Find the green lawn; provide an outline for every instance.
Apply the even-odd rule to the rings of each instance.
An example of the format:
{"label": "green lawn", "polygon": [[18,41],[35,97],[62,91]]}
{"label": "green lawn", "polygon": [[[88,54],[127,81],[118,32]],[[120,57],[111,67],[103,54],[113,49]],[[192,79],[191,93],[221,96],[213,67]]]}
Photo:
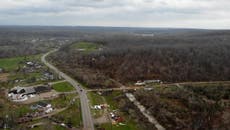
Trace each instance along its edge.
{"label": "green lawn", "polygon": [[46,129],[53,130],[66,130],[68,129],[61,126],[51,124],[48,126],[41,126],[30,129],[31,130],[42,130]]}
{"label": "green lawn", "polygon": [[95,51],[99,49],[101,46],[100,44],[87,42],[77,42],[79,43],[72,44],[71,47],[75,49],[82,49],[82,51],[89,52]]}
{"label": "green lawn", "polygon": [[[103,98],[103,97],[98,94],[94,92],[88,92],[88,94],[87,94],[89,98],[90,102],[91,107],[92,106],[96,105],[105,104],[105,102]],[[91,109],[91,111],[94,117],[96,118],[100,117],[104,114],[104,110],[99,110]]]}
{"label": "green lawn", "polygon": [[59,83],[52,85],[53,89],[57,91],[58,92],[68,92],[76,90],[75,89],[72,85],[67,82],[61,82],[63,83]]}
{"label": "green lawn", "polygon": [[54,106],[56,108],[62,108],[67,107],[71,104],[70,103],[72,100],[73,99],[78,95],[75,94],[68,94],[64,95],[61,95],[57,98],[54,99],[50,101],[53,107]]}
{"label": "green lawn", "polygon": [[115,91],[110,94],[106,96],[104,96],[106,100],[106,101],[110,106],[111,109],[115,110],[119,108],[118,103],[115,99],[114,101],[114,97],[116,97],[120,95],[122,93],[118,91]]}
{"label": "green lawn", "polygon": [[[107,130],[141,130],[141,128],[139,128],[137,123],[135,123],[133,119],[128,115],[120,111],[121,112],[119,112],[121,116],[125,119],[124,125],[111,125],[111,123],[102,124],[101,127],[106,129]],[[117,97],[122,94],[122,93],[123,92],[115,91],[110,94],[106,96],[104,96],[109,106],[110,104],[110,109],[113,110],[118,110],[119,108],[119,103],[113,98]]]}
{"label": "green lawn", "polygon": [[32,56],[28,56],[24,57],[26,56],[21,57],[5,58],[0,58],[0,68],[3,68],[7,70],[7,71],[11,71],[12,70],[17,69],[17,66],[18,68],[20,62],[23,62],[27,60],[27,61],[32,60],[41,60],[39,59],[41,55],[34,55]]}
{"label": "green lawn", "polygon": [[0,68],[3,68],[7,70],[8,71],[15,69],[16,69],[21,61],[24,61],[24,57],[17,57],[13,58],[8,58],[0,59]]}
{"label": "green lawn", "polygon": [[88,92],[88,96],[90,100],[91,105],[95,105],[104,104],[105,103],[103,99],[103,97],[98,94],[94,92]]}
{"label": "green lawn", "polygon": [[81,112],[80,107],[80,100],[78,99],[76,99],[75,102],[74,101],[71,105],[70,103],[68,107],[65,111],[58,113],[59,114],[52,116],[55,117],[57,119],[58,119],[67,124],[68,123],[73,124],[71,125],[78,128],[82,126]]}

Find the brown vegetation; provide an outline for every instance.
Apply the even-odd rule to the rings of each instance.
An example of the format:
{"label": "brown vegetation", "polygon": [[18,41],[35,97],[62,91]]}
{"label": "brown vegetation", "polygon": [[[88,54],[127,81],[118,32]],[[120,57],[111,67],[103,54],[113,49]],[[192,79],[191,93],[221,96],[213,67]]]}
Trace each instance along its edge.
{"label": "brown vegetation", "polygon": [[135,93],[137,98],[160,122],[162,124],[168,129],[183,129],[190,130],[194,129],[199,130],[226,129],[230,128],[230,123],[225,121],[226,115],[229,115],[230,105],[230,96],[229,98],[230,92],[229,85],[227,86],[217,85],[219,86],[211,86],[207,85],[202,87],[197,86],[193,86],[189,85],[191,86],[186,86],[182,89],[175,86],[158,88],[157,86],[153,91],[139,91]]}
{"label": "brown vegetation", "polygon": [[124,83],[131,82],[136,82],[137,80],[156,79],[160,79],[167,82],[198,81],[203,81],[230,80],[230,63],[229,59],[230,55],[230,44],[229,46],[230,36],[229,32],[214,32],[210,33],[203,33],[169,36],[143,37],[130,35],[118,36],[115,38],[111,36],[99,37],[91,41],[97,41],[95,44],[99,43],[103,45],[103,51],[96,51],[85,54],[72,49],[70,46],[65,46],[58,52],[52,56],[53,61],[61,68],[65,71],[69,73],[74,77],[86,83],[92,87],[99,87],[108,84],[107,87],[113,86],[109,79],[112,78],[120,81]]}

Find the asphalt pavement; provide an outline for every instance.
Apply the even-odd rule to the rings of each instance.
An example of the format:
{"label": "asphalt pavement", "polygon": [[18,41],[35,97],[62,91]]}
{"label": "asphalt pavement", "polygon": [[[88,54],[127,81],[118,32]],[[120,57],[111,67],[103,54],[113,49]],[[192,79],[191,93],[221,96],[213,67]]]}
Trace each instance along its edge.
{"label": "asphalt pavement", "polygon": [[52,51],[51,51],[47,53],[42,56],[41,61],[47,66],[54,71],[60,76],[66,80],[68,82],[74,86],[79,94],[81,104],[81,108],[82,118],[83,122],[84,130],[94,130],[94,124],[92,116],[90,110],[89,104],[89,100],[87,96],[87,91],[75,80],[66,74],[62,72],[57,68],[51,64],[47,61],[46,62],[46,57],[50,54],[58,50],[54,50]]}

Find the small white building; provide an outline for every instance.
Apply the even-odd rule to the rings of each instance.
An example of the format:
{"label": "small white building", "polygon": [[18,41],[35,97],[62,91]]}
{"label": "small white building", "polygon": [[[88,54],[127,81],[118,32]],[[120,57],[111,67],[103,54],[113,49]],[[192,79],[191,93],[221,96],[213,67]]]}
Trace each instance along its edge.
{"label": "small white building", "polygon": [[35,65],[34,64],[34,63],[30,61],[25,63],[28,65],[31,66]]}
{"label": "small white building", "polygon": [[138,81],[133,85],[140,86],[141,86],[145,85],[145,82]]}
{"label": "small white building", "polygon": [[146,80],[143,82],[147,84],[150,83],[160,83],[162,81],[160,80]]}
{"label": "small white building", "polygon": [[151,87],[145,87],[144,90],[149,91],[153,90],[153,88]]}

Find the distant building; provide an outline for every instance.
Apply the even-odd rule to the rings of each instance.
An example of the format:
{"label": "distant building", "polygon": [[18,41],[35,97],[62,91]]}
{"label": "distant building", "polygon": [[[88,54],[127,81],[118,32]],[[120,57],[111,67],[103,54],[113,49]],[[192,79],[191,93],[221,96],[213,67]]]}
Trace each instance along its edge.
{"label": "distant building", "polygon": [[141,86],[145,85],[145,82],[138,81],[134,84],[137,86]]}
{"label": "distant building", "polygon": [[160,83],[162,81],[160,80],[146,80],[143,82],[147,84],[150,83]]}
{"label": "distant building", "polygon": [[144,90],[149,91],[153,90],[153,88],[151,87],[145,87]]}

